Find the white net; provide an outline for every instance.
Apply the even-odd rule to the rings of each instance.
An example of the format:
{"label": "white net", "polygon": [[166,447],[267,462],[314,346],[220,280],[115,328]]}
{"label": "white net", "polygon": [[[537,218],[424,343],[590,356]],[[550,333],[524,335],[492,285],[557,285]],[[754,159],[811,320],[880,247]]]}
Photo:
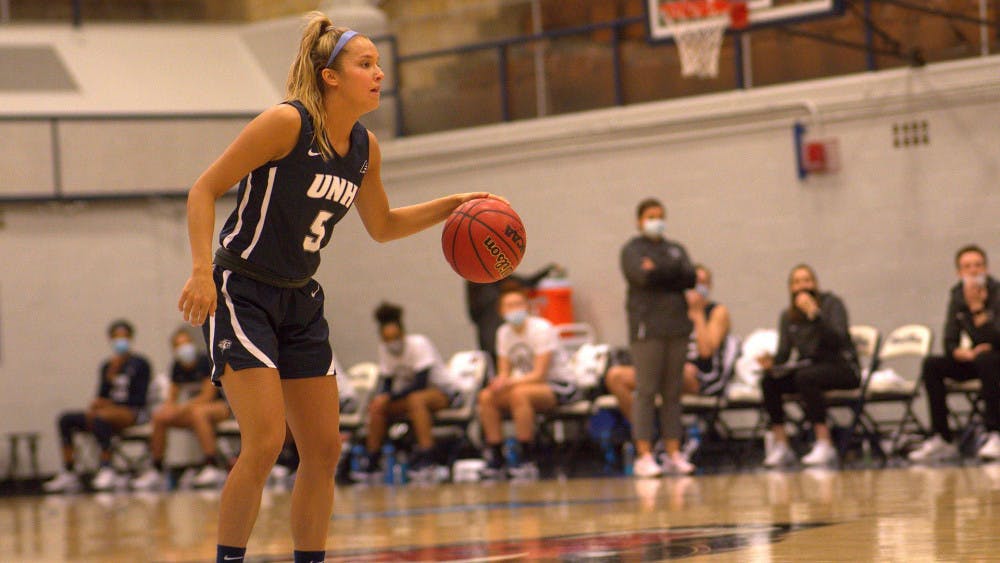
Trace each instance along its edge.
{"label": "white net", "polygon": [[686,77],[711,78],[717,77],[719,72],[719,59],[724,33],[729,24],[729,19],[727,15],[718,15],[694,21],[669,22],[680,55],[682,75]]}

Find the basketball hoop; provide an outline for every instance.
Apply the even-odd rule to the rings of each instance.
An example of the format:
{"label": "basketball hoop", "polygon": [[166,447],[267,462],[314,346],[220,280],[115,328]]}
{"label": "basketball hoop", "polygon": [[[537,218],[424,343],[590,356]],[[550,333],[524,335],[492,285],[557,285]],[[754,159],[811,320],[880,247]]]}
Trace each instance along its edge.
{"label": "basketball hoop", "polygon": [[693,76],[701,78],[714,78],[718,76],[719,60],[724,33],[731,24],[735,30],[746,28],[748,16],[746,2],[739,0],[667,0],[660,3],[660,13],[664,27],[670,30],[680,53],[682,76]]}

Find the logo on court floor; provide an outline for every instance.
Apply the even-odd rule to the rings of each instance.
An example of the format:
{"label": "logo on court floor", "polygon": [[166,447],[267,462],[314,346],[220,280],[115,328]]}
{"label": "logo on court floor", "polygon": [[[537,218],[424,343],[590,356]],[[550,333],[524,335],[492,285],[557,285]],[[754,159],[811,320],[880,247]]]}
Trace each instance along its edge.
{"label": "logo on court floor", "polygon": [[659,561],[740,550],[781,541],[790,533],[830,525],[826,523],[806,523],[802,524],[759,524],[677,527],[544,537],[531,539],[452,544],[411,548],[405,547],[375,550],[328,551],[327,561],[348,561],[362,559],[366,561],[434,561],[462,560],[479,561],[502,560],[595,561]]}

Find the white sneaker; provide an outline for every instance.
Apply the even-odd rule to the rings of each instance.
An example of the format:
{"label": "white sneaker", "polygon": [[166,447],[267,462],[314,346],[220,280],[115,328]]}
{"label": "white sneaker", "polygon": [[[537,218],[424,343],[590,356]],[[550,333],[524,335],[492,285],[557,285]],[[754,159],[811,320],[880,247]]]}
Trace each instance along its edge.
{"label": "white sneaker", "polygon": [[990,432],[987,440],[978,450],[977,455],[980,459],[989,460],[995,460],[1000,459],[1000,432]]}
{"label": "white sneaker", "polygon": [[144,491],[163,490],[166,486],[166,480],[163,474],[154,468],[149,468],[137,477],[131,480],[130,485],[132,489],[139,491]]}
{"label": "white sneaker", "polygon": [[688,461],[682,453],[679,453],[675,455],[665,455],[662,466],[663,473],[667,473],[681,475],[689,475],[694,472],[695,466]]}
{"label": "white sneaker", "polygon": [[62,493],[77,492],[82,489],[82,483],[77,475],[71,471],[61,470],[54,478],[48,481],[43,484],[43,491],[50,493]]}
{"label": "white sneaker", "polygon": [[911,462],[920,463],[925,463],[950,459],[958,457],[959,454],[956,446],[945,441],[938,434],[925,441],[920,447],[909,454],[908,458]]}
{"label": "white sneaker", "polygon": [[524,462],[512,467],[508,468],[508,473],[512,481],[535,481],[539,479],[539,470],[537,466],[534,462]]}
{"label": "white sneaker", "polygon": [[192,484],[195,488],[202,488],[217,487],[225,481],[227,474],[226,472],[213,465],[205,465],[194,477]]}
{"label": "white sneaker", "polygon": [[91,487],[97,491],[108,491],[117,488],[123,479],[114,468],[107,466],[103,466],[98,471],[91,483]]}
{"label": "white sneaker", "polygon": [[769,451],[766,456],[764,462],[764,467],[773,468],[788,466],[795,463],[795,455],[789,447],[787,443],[775,441],[771,446]]}
{"label": "white sneaker", "polygon": [[827,466],[836,462],[838,457],[837,452],[833,445],[829,441],[817,440],[814,445],[811,451],[801,459],[802,463],[807,466]]}
{"label": "white sneaker", "polygon": [[655,460],[652,454],[647,454],[638,458],[634,463],[633,472],[634,476],[641,478],[647,478],[658,477],[663,473],[663,469],[661,467]]}

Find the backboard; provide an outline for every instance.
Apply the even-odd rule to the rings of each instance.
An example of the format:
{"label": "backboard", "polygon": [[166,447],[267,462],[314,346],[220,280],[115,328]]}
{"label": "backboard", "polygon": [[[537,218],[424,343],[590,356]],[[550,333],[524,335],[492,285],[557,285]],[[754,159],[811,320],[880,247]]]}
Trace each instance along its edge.
{"label": "backboard", "polygon": [[[843,13],[843,0],[747,0],[748,16],[748,31],[770,26],[796,23],[836,16]],[[662,16],[663,10],[662,6],[673,0],[646,0],[647,24],[649,39],[654,42],[673,40],[673,33]],[[738,0],[730,0],[731,3]]]}

